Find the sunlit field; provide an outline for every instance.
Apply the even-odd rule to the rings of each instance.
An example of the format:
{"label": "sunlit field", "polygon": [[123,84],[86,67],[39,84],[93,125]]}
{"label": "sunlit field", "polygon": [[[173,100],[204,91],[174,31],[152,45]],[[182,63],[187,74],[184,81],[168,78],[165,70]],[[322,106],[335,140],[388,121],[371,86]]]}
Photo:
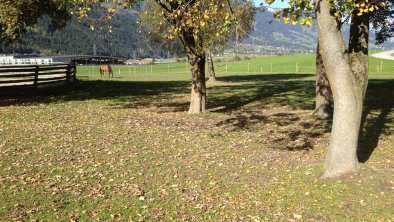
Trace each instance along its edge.
{"label": "sunlit field", "polygon": [[[242,61],[233,61],[233,57],[217,57],[214,59],[217,76],[241,75],[254,74],[288,74],[286,73],[295,74],[314,74],[316,70],[315,65],[315,55],[311,54],[306,55],[278,56],[261,57],[255,58],[252,57],[244,58],[248,56],[241,56]],[[113,66],[112,65],[115,76],[120,74],[123,77],[133,79],[136,81],[141,81],[148,80],[153,78],[158,81],[163,80],[187,80],[191,79],[190,70],[188,63],[177,63],[173,60],[174,63],[166,64],[145,65]],[[369,71],[371,79],[382,79],[393,78],[392,76],[394,72],[394,61],[378,59],[370,56],[369,63]],[[100,78],[98,66],[89,66],[79,66],[79,76],[87,76],[90,78]]]}

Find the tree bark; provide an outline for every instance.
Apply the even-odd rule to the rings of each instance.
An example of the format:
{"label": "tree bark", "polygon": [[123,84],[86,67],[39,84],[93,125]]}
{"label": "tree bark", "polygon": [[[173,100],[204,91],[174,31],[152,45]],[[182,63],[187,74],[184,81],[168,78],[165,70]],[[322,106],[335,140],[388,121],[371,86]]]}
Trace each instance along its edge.
{"label": "tree bark", "polygon": [[[352,15],[351,22],[350,30],[349,47],[348,51],[350,62],[351,68],[355,77],[355,82],[358,87],[357,90],[360,90],[359,94],[361,94],[362,98],[358,98],[363,102],[366,93],[368,82],[368,50],[369,28],[369,21],[370,13],[364,13],[360,16],[357,15],[357,11],[354,11]],[[358,3],[362,3],[361,1],[357,1]]]}
{"label": "tree bark", "polygon": [[[360,125],[361,123],[362,114],[363,108],[363,103],[364,101],[368,83],[368,50],[369,28],[369,21],[370,13],[363,13],[360,17],[355,10],[352,15],[351,22],[350,32],[349,47],[348,51],[350,62],[351,67],[354,77],[354,83],[357,97],[358,105],[358,112],[357,114],[360,118]],[[357,1],[358,4],[363,2]],[[356,148],[359,149],[359,147]]]}
{"label": "tree bark", "polygon": [[191,97],[190,101],[189,114],[195,114],[204,113],[206,110],[206,92],[205,69],[205,64],[206,60],[205,53],[202,49],[203,49],[203,43],[201,38],[195,38],[192,30],[184,30],[179,36],[182,43],[190,65],[191,66],[192,80]]}
{"label": "tree bark", "polygon": [[[357,148],[361,119],[363,96],[363,87],[354,72],[354,62],[348,59],[353,57],[347,53],[340,29],[339,22],[330,9],[330,3],[325,0],[318,0],[317,18],[319,37],[319,44],[321,48],[321,52],[324,65],[334,98],[334,112],[330,143],[326,157],[323,177],[331,178],[340,176],[358,169],[358,164],[356,152]],[[352,28],[356,28],[352,21]],[[359,38],[354,34],[353,38]]]}
{"label": "tree bark", "polygon": [[319,44],[317,45],[316,56],[316,88],[315,109],[313,115],[319,118],[323,118],[325,119],[331,116],[332,114],[332,108],[330,100],[330,87],[329,82],[327,78],[320,50]]}
{"label": "tree bark", "polygon": [[216,75],[215,71],[214,66],[212,55],[212,52],[210,51],[208,51],[207,56],[208,54],[207,60],[208,58],[208,65],[209,73],[209,77],[208,81],[211,82],[215,82],[216,80]]}
{"label": "tree bark", "polygon": [[189,113],[193,114],[204,113],[206,110],[206,94],[205,71],[205,55],[196,55],[188,54],[189,64],[190,62],[192,75],[192,80],[191,99],[190,104]]}

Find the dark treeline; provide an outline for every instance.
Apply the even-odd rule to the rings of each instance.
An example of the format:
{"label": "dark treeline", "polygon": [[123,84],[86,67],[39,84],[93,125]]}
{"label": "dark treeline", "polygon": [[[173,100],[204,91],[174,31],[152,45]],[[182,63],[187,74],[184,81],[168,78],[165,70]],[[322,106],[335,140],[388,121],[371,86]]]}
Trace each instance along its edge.
{"label": "dark treeline", "polygon": [[[57,31],[51,30],[48,18],[42,18],[40,22],[34,28],[30,28],[20,41],[9,46],[0,45],[0,53],[4,53],[8,54],[13,53],[36,53],[44,55],[84,54],[91,55],[95,54],[100,55],[107,55],[131,58],[160,57],[167,57],[172,55],[169,52],[169,47],[165,45],[154,43],[142,33],[138,32],[137,23],[137,16],[131,11],[121,10],[110,23],[92,30],[89,21],[78,22],[76,18],[72,18],[64,29]],[[99,9],[95,9],[92,19],[99,17],[101,13]],[[109,31],[109,26],[112,26],[112,32]]]}

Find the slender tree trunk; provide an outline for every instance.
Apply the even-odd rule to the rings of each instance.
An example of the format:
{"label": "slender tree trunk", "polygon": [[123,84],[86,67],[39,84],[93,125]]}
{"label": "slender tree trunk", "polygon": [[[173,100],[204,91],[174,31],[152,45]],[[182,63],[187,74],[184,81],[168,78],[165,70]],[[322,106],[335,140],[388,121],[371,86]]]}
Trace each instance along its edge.
{"label": "slender tree trunk", "polygon": [[[361,123],[362,114],[363,108],[363,103],[364,101],[368,83],[368,49],[369,27],[369,13],[364,13],[360,16],[357,15],[357,12],[353,12],[351,20],[349,47],[348,51],[350,62],[351,67],[354,77],[354,84],[357,97],[358,105],[358,115],[360,119],[360,125]],[[357,3],[362,3],[361,1],[357,1]],[[359,147],[356,148],[359,149]]]}
{"label": "slender tree trunk", "polygon": [[334,110],[333,123],[330,142],[325,162],[325,167],[323,177],[337,177],[356,170],[358,166],[356,151],[357,150],[362,108],[363,96],[363,90],[359,90],[362,88],[352,68],[353,62],[349,61],[349,56],[346,52],[345,45],[342,38],[342,34],[336,17],[331,14],[329,1],[324,0],[318,0],[317,17],[319,37],[319,42],[324,65],[334,98]]}
{"label": "slender tree trunk", "polygon": [[[352,15],[350,31],[349,47],[348,51],[350,62],[351,68],[355,77],[355,83],[358,87],[357,89],[361,91],[360,93],[363,98],[358,98],[363,102],[366,93],[368,82],[368,50],[369,28],[369,13],[364,13],[360,16],[357,15],[357,11],[354,11]],[[358,3],[362,3],[362,1],[357,1]]]}
{"label": "slender tree trunk", "polygon": [[317,45],[316,58],[316,88],[315,109],[313,115],[319,118],[328,118],[332,113],[332,108],[330,100],[330,87],[329,82],[327,78],[326,73],[321,55],[320,50],[319,44]]}
{"label": "slender tree trunk", "polygon": [[208,54],[207,60],[208,58],[208,65],[209,73],[209,77],[208,81],[211,82],[215,82],[216,80],[216,74],[215,72],[213,60],[212,53],[211,51],[208,51],[207,56]]}

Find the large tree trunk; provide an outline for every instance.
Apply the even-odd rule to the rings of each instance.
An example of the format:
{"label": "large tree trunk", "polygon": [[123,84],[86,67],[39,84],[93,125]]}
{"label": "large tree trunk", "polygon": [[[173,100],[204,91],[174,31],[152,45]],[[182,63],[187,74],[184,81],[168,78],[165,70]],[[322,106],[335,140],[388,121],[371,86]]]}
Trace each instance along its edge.
{"label": "large tree trunk", "polygon": [[204,113],[206,110],[206,93],[205,70],[205,61],[206,63],[205,52],[201,49],[203,49],[203,43],[201,38],[195,38],[193,35],[193,30],[184,30],[179,36],[182,43],[190,65],[191,66],[192,80],[191,98],[190,102],[189,113],[194,114]]}
{"label": "large tree trunk", "polygon": [[192,78],[192,82],[191,97],[190,104],[189,113],[194,114],[202,113],[206,111],[206,94],[205,71],[205,55],[203,54],[201,55],[187,54],[189,62],[191,66]]}
{"label": "large tree trunk", "polygon": [[[330,143],[326,157],[323,177],[337,177],[356,170],[358,166],[356,151],[358,144],[359,131],[361,121],[362,105],[364,92],[357,75],[354,74],[352,67],[353,62],[349,61],[349,55],[347,54],[337,18],[330,13],[330,3],[325,0],[318,0],[317,18],[319,37],[319,42],[324,65],[334,98],[334,112]],[[356,25],[352,23],[352,26]]]}
{"label": "large tree trunk", "polygon": [[208,63],[209,77],[208,81],[211,82],[215,82],[216,80],[216,75],[215,71],[214,66],[212,55],[212,52],[210,51],[207,53],[208,57]]}
{"label": "large tree trunk", "polygon": [[332,113],[332,108],[330,100],[330,87],[329,82],[327,78],[320,50],[319,44],[317,45],[316,56],[316,88],[315,109],[313,115],[319,118],[328,118]]}

